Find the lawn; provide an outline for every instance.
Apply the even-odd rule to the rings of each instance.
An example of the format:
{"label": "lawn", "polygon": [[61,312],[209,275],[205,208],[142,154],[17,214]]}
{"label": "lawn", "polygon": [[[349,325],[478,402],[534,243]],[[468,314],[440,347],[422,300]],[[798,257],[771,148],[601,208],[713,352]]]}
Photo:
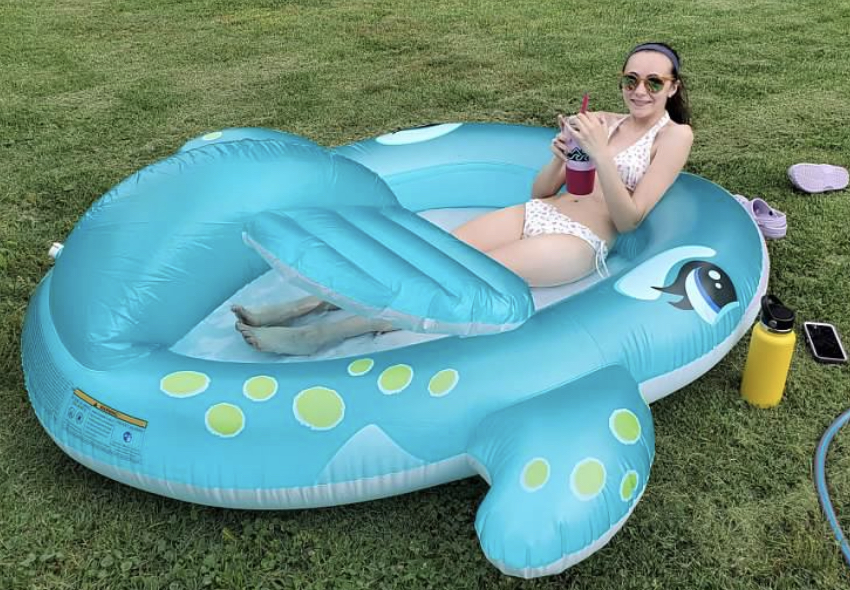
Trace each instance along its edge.
{"label": "lawn", "polygon": [[[737,394],[748,338],[699,381],[653,405],[658,450],[647,492],[623,530],[604,549],[561,575],[526,582],[501,575],[482,555],[473,529],[475,511],[488,486],[473,478],[389,500],[313,511],[245,512],[191,505],[151,495],[103,478],[72,461],[52,443],[36,419],[26,395],[20,361],[20,332],[28,299],[49,266],[48,245],[64,239],[87,208],[116,182],[173,152],[189,137],[227,126],[265,126],[294,132],[325,145],[338,145],[404,127],[442,121],[492,121],[553,126],[557,113],[574,110],[583,91],[590,90],[595,109],[623,110],[615,79],[627,48],[642,40],[664,39],[679,49],[693,107],[695,142],[688,169],[735,192],[761,196],[790,216],[788,237],[768,244],[772,263],[770,289],[807,320],[832,321],[850,343],[850,191],[810,196],[793,191],[784,173],[796,161],[850,165],[850,35],[850,4],[842,0],[647,0],[632,2],[337,0],[3,0],[0,14],[0,590],[15,589],[539,588],[618,589],[847,588],[850,576],[818,505],[811,476],[812,453],[822,432],[850,402],[850,365],[827,367],[815,363],[799,338],[784,401],[770,411],[751,409]],[[827,465],[835,504],[845,529],[850,529],[850,431],[837,436]]]}

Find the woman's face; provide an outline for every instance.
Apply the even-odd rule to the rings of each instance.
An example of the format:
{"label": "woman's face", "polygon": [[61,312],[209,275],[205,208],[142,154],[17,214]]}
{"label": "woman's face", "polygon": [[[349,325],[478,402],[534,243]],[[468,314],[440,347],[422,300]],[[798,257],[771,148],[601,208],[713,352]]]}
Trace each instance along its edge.
{"label": "woman's face", "polygon": [[[661,116],[665,109],[667,98],[673,96],[678,88],[678,82],[673,79],[673,65],[669,59],[661,53],[654,51],[639,51],[629,58],[624,69],[624,75],[631,76],[625,80],[632,84],[624,84],[622,90],[624,102],[632,115],[638,118]],[[660,89],[655,92],[651,90],[656,90],[660,85]]]}

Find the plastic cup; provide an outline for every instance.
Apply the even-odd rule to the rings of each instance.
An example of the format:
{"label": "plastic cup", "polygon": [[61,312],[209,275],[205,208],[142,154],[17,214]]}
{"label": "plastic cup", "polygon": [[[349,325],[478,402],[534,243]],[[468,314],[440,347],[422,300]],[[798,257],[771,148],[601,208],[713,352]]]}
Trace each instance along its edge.
{"label": "plastic cup", "polygon": [[592,161],[587,154],[580,149],[578,145],[571,141],[568,145],[565,182],[567,192],[576,196],[584,196],[592,193],[595,183],[595,167]]}

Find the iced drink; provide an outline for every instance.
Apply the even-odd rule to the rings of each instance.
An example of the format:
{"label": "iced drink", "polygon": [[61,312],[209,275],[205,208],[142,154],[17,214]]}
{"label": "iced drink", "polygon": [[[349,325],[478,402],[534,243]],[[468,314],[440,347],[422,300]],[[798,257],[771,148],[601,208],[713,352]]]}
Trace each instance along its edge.
{"label": "iced drink", "polygon": [[[593,190],[595,182],[595,166],[588,154],[586,154],[574,140],[568,139],[566,159],[566,174],[565,179],[566,185],[566,189],[571,195],[581,196],[590,194]],[[585,113],[588,105],[589,96],[585,93],[579,113]]]}
{"label": "iced drink", "polygon": [[593,190],[595,182],[595,166],[589,156],[584,152],[580,148],[575,142],[571,141],[568,144],[568,149],[566,167],[566,188],[569,193],[573,195],[581,196],[590,194]]}

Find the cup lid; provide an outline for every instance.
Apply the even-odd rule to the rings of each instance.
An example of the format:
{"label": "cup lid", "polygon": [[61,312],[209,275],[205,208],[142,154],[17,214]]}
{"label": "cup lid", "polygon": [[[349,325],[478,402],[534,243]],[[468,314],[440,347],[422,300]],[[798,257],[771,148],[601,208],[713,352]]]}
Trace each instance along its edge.
{"label": "cup lid", "polygon": [[785,306],[776,296],[768,294],[762,297],[761,304],[761,323],[766,326],[769,330],[777,332],[788,332],[793,330],[795,318],[795,312],[791,309]]}

